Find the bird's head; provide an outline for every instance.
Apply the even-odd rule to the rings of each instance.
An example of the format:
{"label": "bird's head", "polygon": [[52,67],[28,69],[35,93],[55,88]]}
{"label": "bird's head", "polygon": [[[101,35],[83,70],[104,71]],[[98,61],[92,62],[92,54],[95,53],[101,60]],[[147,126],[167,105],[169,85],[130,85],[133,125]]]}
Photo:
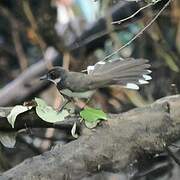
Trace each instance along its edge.
{"label": "bird's head", "polygon": [[40,76],[40,80],[47,80],[52,82],[57,85],[60,81],[64,79],[66,76],[67,71],[61,67],[56,67],[52,68],[52,69],[48,71],[48,73],[41,77]]}

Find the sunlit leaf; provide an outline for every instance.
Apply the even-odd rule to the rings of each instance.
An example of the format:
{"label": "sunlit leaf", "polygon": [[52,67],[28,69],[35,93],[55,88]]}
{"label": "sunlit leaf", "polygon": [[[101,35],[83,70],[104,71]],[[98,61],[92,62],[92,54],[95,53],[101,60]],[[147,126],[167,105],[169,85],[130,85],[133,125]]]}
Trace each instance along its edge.
{"label": "sunlit leaf", "polygon": [[33,107],[28,107],[20,105],[15,105],[17,106],[14,106],[10,113],[7,117],[9,123],[11,124],[12,128],[14,128],[15,121],[17,116],[22,113],[27,111],[31,109]]}
{"label": "sunlit leaf", "polygon": [[107,120],[107,116],[106,113],[105,113],[101,110],[96,109],[92,108],[86,108],[80,112],[80,116],[84,119],[85,123],[85,124],[88,128],[92,128],[96,127],[98,123],[102,120]]}
{"label": "sunlit leaf", "polygon": [[13,148],[15,146],[16,140],[16,132],[7,132],[9,133],[5,132],[0,132],[0,141],[5,147],[9,148]]}
{"label": "sunlit leaf", "polygon": [[69,114],[69,112],[68,111],[64,109],[59,112],[55,111],[52,107],[47,105],[45,101],[39,98],[35,98],[36,104],[37,102],[36,111],[37,115],[42,119],[47,122],[54,123],[61,121],[64,121],[65,119]]}

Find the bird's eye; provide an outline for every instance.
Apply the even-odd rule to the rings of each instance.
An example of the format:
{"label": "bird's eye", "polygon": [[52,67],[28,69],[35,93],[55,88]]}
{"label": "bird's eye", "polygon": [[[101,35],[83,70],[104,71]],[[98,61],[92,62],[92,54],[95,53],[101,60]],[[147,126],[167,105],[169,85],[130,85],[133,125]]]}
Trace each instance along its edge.
{"label": "bird's eye", "polygon": [[56,76],[55,72],[51,72],[50,75],[53,80],[54,78],[55,80]]}

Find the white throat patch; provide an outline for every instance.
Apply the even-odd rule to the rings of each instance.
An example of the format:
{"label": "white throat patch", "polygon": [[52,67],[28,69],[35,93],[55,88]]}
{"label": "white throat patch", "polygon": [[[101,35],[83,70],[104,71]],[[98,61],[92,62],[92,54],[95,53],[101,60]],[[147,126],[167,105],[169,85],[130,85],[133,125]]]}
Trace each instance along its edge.
{"label": "white throat patch", "polygon": [[53,80],[51,78],[50,81],[57,85],[61,80],[61,78],[57,78]]}

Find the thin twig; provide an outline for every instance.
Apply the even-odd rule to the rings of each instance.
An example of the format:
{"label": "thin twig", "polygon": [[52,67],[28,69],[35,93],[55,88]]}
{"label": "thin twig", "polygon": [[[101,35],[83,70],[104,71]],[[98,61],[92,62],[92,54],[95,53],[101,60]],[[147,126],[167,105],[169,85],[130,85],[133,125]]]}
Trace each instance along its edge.
{"label": "thin twig", "polygon": [[110,13],[107,13],[106,16],[106,21],[107,31],[109,35],[111,40],[112,40],[112,44],[113,43],[115,48],[118,49],[119,48],[118,43],[119,45],[118,36],[114,31],[114,27],[111,23],[112,21],[112,17]]}
{"label": "thin twig", "polygon": [[40,35],[38,31],[38,26],[36,22],[35,18],[32,12],[28,1],[24,0],[26,1],[21,2],[23,3],[24,12],[27,18],[30,23],[35,35],[40,47],[43,52],[44,52],[44,51],[47,46],[45,42],[44,42],[42,37]]}
{"label": "thin twig", "polygon": [[18,59],[21,70],[22,71],[24,71],[28,66],[28,61],[23,49],[20,38],[20,35],[18,31],[16,22],[14,20],[10,20],[12,25],[12,36],[14,44]]}
{"label": "thin twig", "polygon": [[[11,13],[9,10],[1,6],[0,7],[0,12],[3,16],[7,18],[10,23],[12,30],[12,36],[15,48],[16,53],[19,63],[21,70],[21,71],[25,70],[28,66],[28,61],[26,57],[25,53],[23,49],[20,37],[20,33],[19,31],[23,29],[24,31],[24,28],[22,28],[22,25]],[[20,26],[21,28],[19,28]]]}
{"label": "thin twig", "polygon": [[155,16],[147,25],[148,26],[146,26],[137,33],[132,39],[122,46],[117,50],[112,53],[104,58],[102,61],[104,61],[108,59],[119,52],[123,49],[128,46],[136,39],[146,31],[154,22],[164,10],[170,3],[172,0],[169,0],[162,8]]}
{"label": "thin twig", "polygon": [[123,19],[116,21],[114,21],[111,23],[112,25],[117,24],[121,24],[123,22],[128,20],[132,18],[136,15],[141,11],[155,4],[156,3],[152,3],[152,2],[142,7],[136,11],[136,12],[129,16]]}
{"label": "thin twig", "polygon": [[24,10],[24,12],[28,20],[31,25],[33,31],[35,35],[36,39],[38,43],[42,53],[44,57],[44,59],[46,63],[47,69],[51,69],[53,66],[47,59],[45,55],[45,50],[46,52],[47,45],[43,39],[39,32],[38,24],[37,24],[34,16],[29,3],[27,0],[23,0],[25,1],[22,1]]}

